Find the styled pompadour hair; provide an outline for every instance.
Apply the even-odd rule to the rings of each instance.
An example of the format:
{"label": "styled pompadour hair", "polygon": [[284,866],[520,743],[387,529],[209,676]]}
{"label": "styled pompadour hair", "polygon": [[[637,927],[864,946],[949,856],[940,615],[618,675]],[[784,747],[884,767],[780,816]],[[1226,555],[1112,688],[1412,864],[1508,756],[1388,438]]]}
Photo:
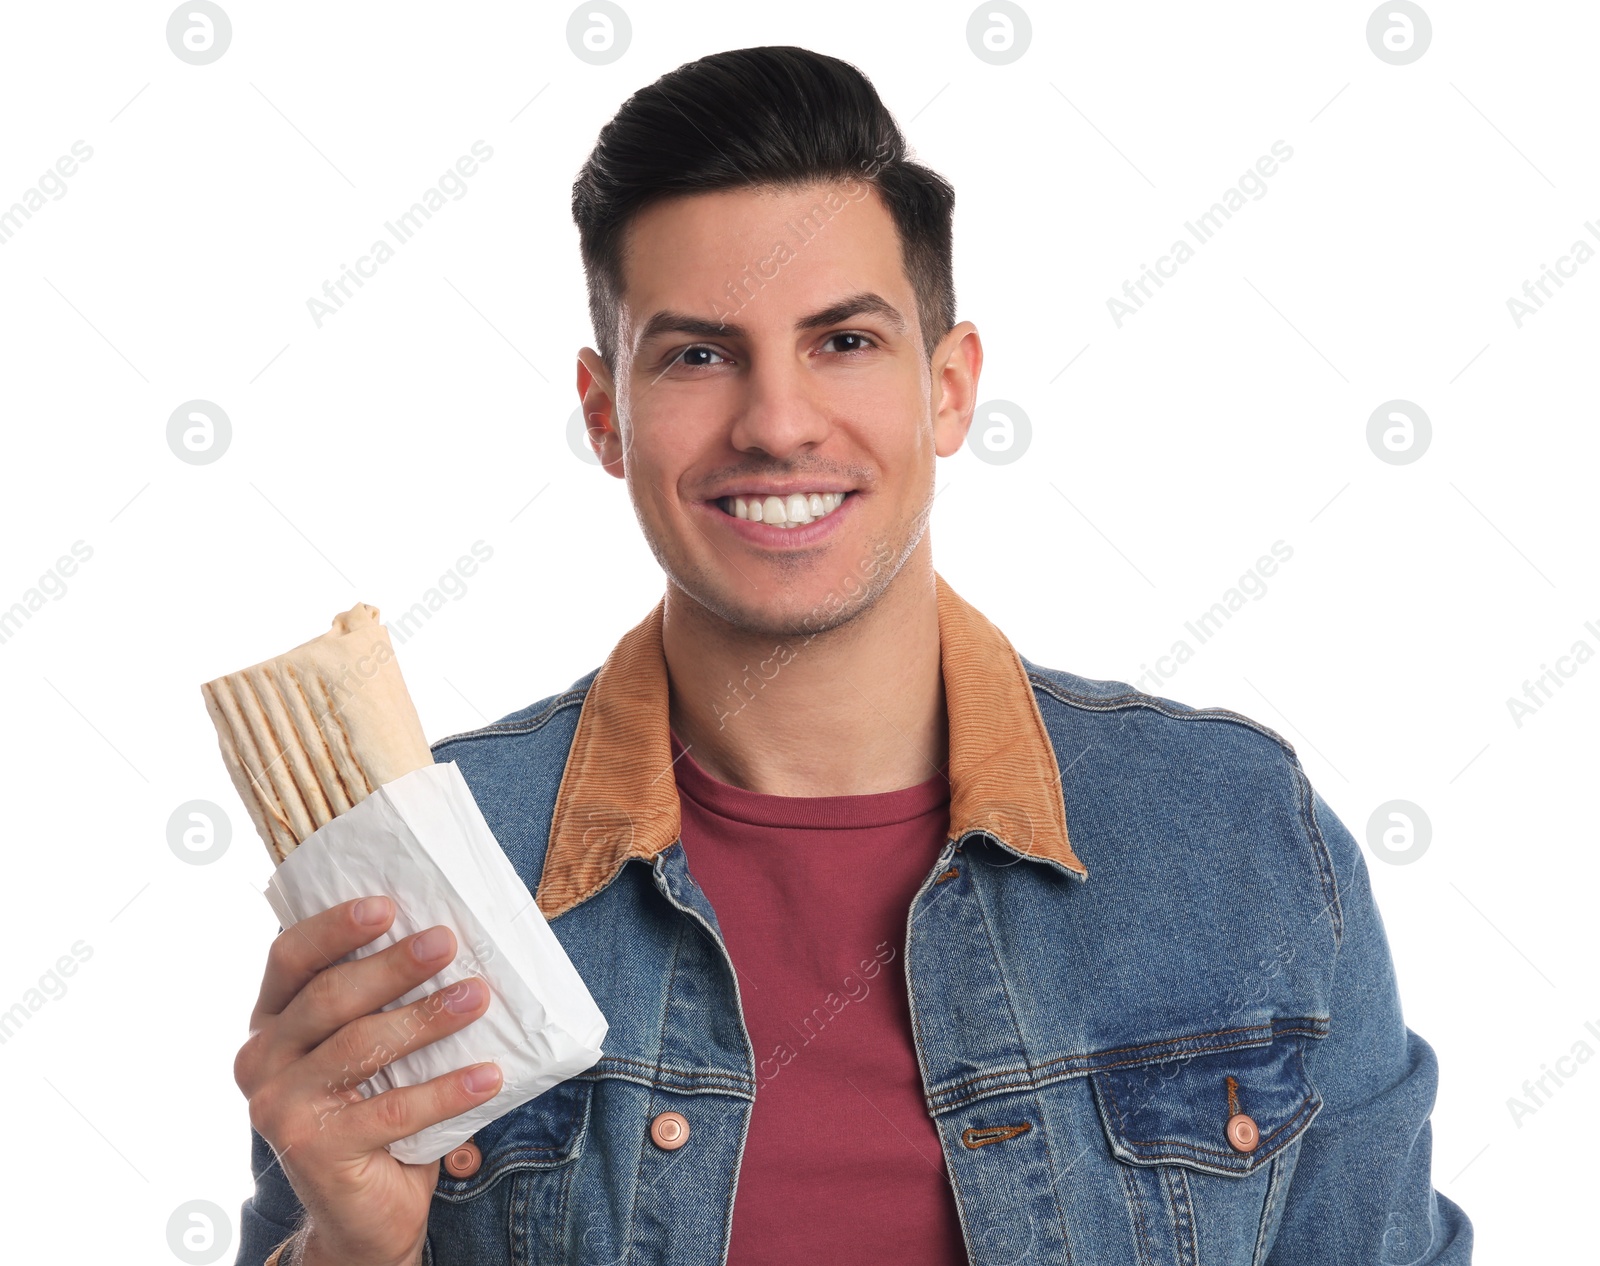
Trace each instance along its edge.
{"label": "styled pompadour hair", "polygon": [[673,196],[751,186],[791,189],[819,181],[853,178],[875,188],[893,219],[901,243],[902,265],[914,291],[926,356],[956,322],[951,240],[955,190],[941,175],[911,160],[904,136],[868,79],[848,62],[793,46],[770,46],[720,52],[686,63],[630,96],[600,133],[572,188],[572,215],[578,227],[594,336],[603,361],[615,373],[626,232],[631,219],[645,206]]}

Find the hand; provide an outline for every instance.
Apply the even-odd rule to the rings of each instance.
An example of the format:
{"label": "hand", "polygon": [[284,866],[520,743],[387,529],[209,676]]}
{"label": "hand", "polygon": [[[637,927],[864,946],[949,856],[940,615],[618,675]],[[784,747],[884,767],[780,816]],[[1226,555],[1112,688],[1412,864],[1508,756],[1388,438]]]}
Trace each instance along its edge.
{"label": "hand", "polygon": [[414,1166],[394,1159],[385,1146],[492,1099],[501,1087],[501,1073],[494,1063],[479,1064],[418,1084],[363,1097],[358,1084],[402,1055],[465,1027],[487,1010],[490,992],[480,977],[459,981],[406,1007],[380,1010],[448,966],[457,940],[449,928],[437,926],[353,962],[337,961],[382,934],[393,922],[395,903],[382,896],[344,903],[291,925],[273,941],[247,1039],[234,1060],[234,1079],[248,1100],[251,1125],[270,1143],[311,1221],[304,1261],[336,1260],[348,1266],[407,1266],[420,1260],[439,1161]]}

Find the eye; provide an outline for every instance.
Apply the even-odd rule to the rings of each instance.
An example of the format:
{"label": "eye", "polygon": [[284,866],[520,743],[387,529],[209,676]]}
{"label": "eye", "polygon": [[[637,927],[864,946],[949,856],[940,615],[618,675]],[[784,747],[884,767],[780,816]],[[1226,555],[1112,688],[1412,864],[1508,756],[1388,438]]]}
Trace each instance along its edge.
{"label": "eye", "polygon": [[[680,365],[693,369],[713,367],[716,362],[727,360],[714,349],[704,345],[694,345],[674,354],[668,367]],[[714,360],[700,358],[717,358]]]}
{"label": "eye", "polygon": [[858,354],[868,348],[879,346],[871,336],[856,332],[841,332],[829,336],[824,342],[824,346],[840,340],[852,340],[857,345],[841,349],[844,355]]}

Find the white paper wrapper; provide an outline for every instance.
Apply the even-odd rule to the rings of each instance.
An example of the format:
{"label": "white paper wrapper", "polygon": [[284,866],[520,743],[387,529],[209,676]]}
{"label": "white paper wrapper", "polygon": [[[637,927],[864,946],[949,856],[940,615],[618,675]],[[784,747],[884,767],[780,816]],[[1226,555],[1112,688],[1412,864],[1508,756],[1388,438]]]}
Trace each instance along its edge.
{"label": "white paper wrapper", "polygon": [[457,938],[457,956],[446,968],[383,1010],[409,1005],[463,978],[480,976],[492,995],[488,1011],[459,1032],[432,1041],[373,1071],[371,1062],[346,1074],[364,1096],[425,1081],[488,1059],[497,1062],[505,1081],[495,1098],[468,1112],[397,1141],[387,1148],[402,1163],[427,1163],[447,1154],[481,1127],[597,1062],[609,1026],[529,891],[492,834],[455,763],[449,762],[418,769],[384,785],[310,835],[276,868],[264,893],[283,927],[360,895],[388,895],[398,910],[388,932],[339,961],[354,961],[438,923],[450,926]]}

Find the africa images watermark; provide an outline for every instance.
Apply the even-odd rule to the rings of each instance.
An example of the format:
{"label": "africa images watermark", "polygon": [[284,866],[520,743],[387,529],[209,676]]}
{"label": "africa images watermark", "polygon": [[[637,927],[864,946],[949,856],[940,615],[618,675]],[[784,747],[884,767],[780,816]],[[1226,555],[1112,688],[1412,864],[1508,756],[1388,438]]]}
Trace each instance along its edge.
{"label": "africa images watermark", "polygon": [[[1595,657],[1595,651],[1588,641],[1580,637],[1572,645],[1567,653],[1557,657],[1553,668],[1547,663],[1541,663],[1542,674],[1530,681],[1524,680],[1522,697],[1507,696],[1506,705],[1515,727],[1519,729],[1554,697],[1555,690],[1564,687],[1566,680],[1575,676],[1579,668]],[[1600,625],[1591,620],[1583,625],[1586,631],[1600,640]]]}
{"label": "africa images watermark", "polygon": [[[1587,1063],[1594,1059],[1595,1051],[1585,1039],[1579,1038],[1571,1047],[1570,1053],[1557,1057],[1554,1068],[1542,1062],[1543,1073],[1535,1079],[1525,1080],[1521,1087],[1523,1096],[1508,1096],[1507,1105],[1513,1122],[1519,1130],[1523,1128],[1525,1119],[1549,1104],[1555,1093]],[[1592,1020],[1585,1020],[1585,1028],[1595,1039],[1600,1040],[1600,1027]]]}
{"label": "africa images watermark", "polygon": [[[1276,573],[1280,565],[1293,557],[1293,547],[1280,539],[1272,543],[1269,554],[1262,555],[1219,599],[1193,620],[1185,622],[1184,628],[1195,640],[1195,645],[1203,645],[1212,639],[1233,616],[1247,605],[1247,599],[1258,602],[1269,592],[1268,579]],[[1141,664],[1142,673],[1131,685],[1146,693],[1154,693],[1145,683],[1156,687],[1171,679],[1195,655],[1195,646],[1181,636],[1173,644],[1167,654],[1157,657],[1153,666],[1147,663]]]}
{"label": "africa images watermark", "polygon": [[[478,173],[478,162],[487,162],[495,151],[483,140],[477,140],[469,148],[478,161],[465,154],[404,212],[383,226],[400,246],[408,244],[435,213],[446,205],[446,196],[455,202],[464,198],[470,189],[465,179]],[[353,295],[350,284],[359,289],[376,274],[378,267],[394,258],[398,250],[380,237],[372,245],[368,253],[357,258],[353,270],[341,262],[338,279],[322,283],[323,298],[312,296],[305,301],[316,328],[321,329],[324,319],[338,313]]]}
{"label": "africa images watermark", "polygon": [[70,954],[60,956],[54,965],[39,977],[37,985],[24,991],[21,1000],[0,1013],[0,1046],[9,1042],[48,1001],[62,998],[69,989],[64,978],[73,976],[81,965],[93,956],[93,948],[86,941],[80,940],[73,943]]}
{"label": "africa images watermark", "polygon": [[75,575],[81,564],[93,557],[93,548],[80,538],[71,544],[69,554],[63,554],[23,594],[21,599],[0,610],[0,645],[14,638],[33,614],[43,608],[47,598],[57,602],[68,593],[67,579]]}
{"label": "africa images watermark", "polygon": [[[1524,280],[1522,288],[1523,298],[1513,296],[1506,299],[1506,307],[1517,329],[1521,329],[1526,318],[1538,314],[1543,308],[1546,300],[1553,297],[1549,282],[1559,289],[1566,283],[1562,279],[1575,277],[1578,267],[1593,258],[1596,253],[1595,248],[1581,238],[1575,241],[1567,254],[1558,257],[1553,269],[1542,263],[1536,280]],[[1600,240],[1600,226],[1593,221],[1586,221],[1584,227],[1595,239]]]}
{"label": "africa images watermark", "polygon": [[874,948],[874,956],[860,960],[858,977],[855,973],[847,974],[840,985],[844,992],[830,991],[821,1004],[812,1008],[798,1024],[790,1023],[802,1036],[797,1046],[786,1039],[778,1042],[770,1056],[758,1062],[758,1087],[771,1081],[798,1056],[799,1051],[807,1045],[852,1002],[861,1002],[870,994],[870,985],[864,982],[875,977],[895,956],[896,950],[888,941],[880,941]]}
{"label": "africa images watermark", "polygon": [[25,190],[18,200],[0,212],[0,246],[6,245],[34,215],[46,205],[46,200],[59,201],[66,196],[69,188],[65,180],[78,172],[80,163],[87,162],[95,152],[84,140],[77,140],[70,148],[77,161],[68,155],[62,155],[51,169],[47,169],[33,186]]}
{"label": "africa images watermark", "polygon": [[468,592],[468,579],[476,574],[481,564],[491,560],[494,548],[480,538],[470,545],[471,554],[462,554],[456,561],[424,594],[421,599],[388,622],[390,634],[396,642],[403,643],[411,637],[431,619],[432,614],[444,608],[446,596],[457,602]]}
{"label": "africa images watermark", "polygon": [[[1277,162],[1269,155],[1263,155],[1208,210],[1183,225],[1195,242],[1202,246],[1210,242],[1235,213],[1246,205],[1246,196],[1255,201],[1263,199],[1269,189],[1265,179],[1278,173],[1280,163],[1292,159],[1294,151],[1284,140],[1276,140],[1270,147],[1271,155],[1277,155]],[[1198,251],[1186,239],[1177,238],[1168,253],[1158,257],[1153,270],[1141,262],[1137,280],[1123,282],[1123,298],[1112,296],[1105,301],[1116,328],[1121,329],[1125,318],[1136,315],[1153,296],[1147,281],[1159,288],[1176,275],[1178,268],[1195,257]]]}

